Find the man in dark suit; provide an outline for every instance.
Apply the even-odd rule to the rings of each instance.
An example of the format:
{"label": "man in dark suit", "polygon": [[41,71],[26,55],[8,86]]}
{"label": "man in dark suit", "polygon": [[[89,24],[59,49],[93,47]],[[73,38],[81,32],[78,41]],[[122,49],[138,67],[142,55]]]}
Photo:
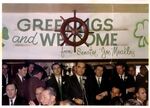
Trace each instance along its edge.
{"label": "man in dark suit", "polygon": [[135,89],[135,85],[134,78],[130,75],[125,72],[125,65],[121,63],[117,63],[116,66],[116,72],[113,76],[111,81],[112,85],[113,86],[111,87],[116,86],[120,89],[122,93],[122,97],[124,101],[129,98],[133,98],[132,95],[134,93]]}
{"label": "man in dark suit", "polygon": [[51,87],[55,89],[56,93],[56,101],[62,101],[66,99],[67,98],[66,93],[66,88],[67,90],[66,86],[67,88],[66,83],[67,78],[66,77],[68,76],[64,77],[66,76],[62,76],[62,68],[60,64],[58,63],[54,63],[54,65],[53,63],[51,67],[53,71],[53,73],[49,79],[48,81],[47,79],[46,85],[47,87]]}
{"label": "man in dark suit", "polygon": [[145,87],[145,88],[148,92],[148,70],[146,66],[145,65],[141,65],[140,67],[140,71],[137,76],[136,79],[137,79],[136,82],[137,86],[140,87],[142,86]]}
{"label": "man in dark suit", "polygon": [[16,86],[18,91],[18,95],[22,97],[26,96],[23,94],[25,93],[24,88],[25,78],[24,77],[26,76],[27,72],[27,65],[25,64],[20,64],[18,68],[18,71],[16,75],[13,80],[13,82]]}
{"label": "man in dark suit", "polygon": [[136,82],[136,66],[134,65],[129,65],[128,68],[128,74],[132,76],[134,78],[135,84]]}
{"label": "man in dark suit", "polygon": [[75,71],[73,76],[70,76],[68,83],[69,87],[68,92],[69,90],[68,94],[69,98],[74,101],[75,104],[80,105],[86,105],[88,104],[89,96],[88,97],[89,92],[88,89],[89,91],[88,86],[89,86],[88,83],[88,78],[84,76],[85,71],[86,67],[85,63],[83,62],[77,62],[75,66]]}
{"label": "man in dark suit", "polygon": [[110,92],[109,97],[108,105],[124,105],[124,102],[122,98],[121,97],[122,94],[119,88],[114,86],[114,88],[113,86]]}
{"label": "man in dark suit", "polygon": [[9,71],[10,73],[8,64],[4,63],[2,65],[2,95],[4,95],[6,91],[6,85],[11,82],[12,78],[11,73],[10,75]]}
{"label": "man in dark suit", "polygon": [[94,90],[91,90],[93,95],[92,96],[93,103],[91,104],[98,105],[106,105],[108,102],[108,95],[110,87],[109,84],[108,79],[105,75],[105,71],[104,66],[100,65],[96,65],[94,68],[95,76],[90,82],[91,82],[91,88]]}
{"label": "man in dark suit", "polygon": [[28,62],[26,63],[28,67],[28,70],[26,75],[25,78],[28,79],[32,77],[32,73],[34,69],[35,65],[35,63],[30,61],[31,62]]}
{"label": "man in dark suit", "polygon": [[17,95],[17,90],[15,84],[11,83],[9,83],[6,87],[6,96],[5,94],[2,98],[2,105],[27,105],[27,102],[24,98]]}

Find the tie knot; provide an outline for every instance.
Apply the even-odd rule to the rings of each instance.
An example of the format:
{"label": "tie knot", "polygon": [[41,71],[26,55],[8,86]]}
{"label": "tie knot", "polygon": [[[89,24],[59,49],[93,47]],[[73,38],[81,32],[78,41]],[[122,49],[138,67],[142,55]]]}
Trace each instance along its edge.
{"label": "tie knot", "polygon": [[82,76],[80,76],[79,79],[80,84],[82,84],[83,83]]}
{"label": "tie knot", "polygon": [[121,76],[120,74],[120,78],[123,80],[124,79],[122,74]]}
{"label": "tie knot", "polygon": [[100,86],[101,82],[101,80],[99,76],[97,80],[99,81],[97,81],[99,86]]}
{"label": "tie knot", "polygon": [[79,81],[82,91],[84,88],[84,82],[82,78],[82,76],[79,77]]}
{"label": "tie knot", "polygon": [[62,78],[58,77],[58,84],[61,85],[61,79]]}

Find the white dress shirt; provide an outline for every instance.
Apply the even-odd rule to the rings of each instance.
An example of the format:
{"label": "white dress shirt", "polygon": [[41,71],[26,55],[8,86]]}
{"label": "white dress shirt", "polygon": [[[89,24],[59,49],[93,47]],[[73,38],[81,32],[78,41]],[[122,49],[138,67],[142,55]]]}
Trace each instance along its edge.
{"label": "white dress shirt", "polygon": [[[13,105],[12,104],[14,105],[16,98],[17,97],[12,98],[14,99],[9,99],[9,105]],[[12,100],[12,102],[10,101]]]}

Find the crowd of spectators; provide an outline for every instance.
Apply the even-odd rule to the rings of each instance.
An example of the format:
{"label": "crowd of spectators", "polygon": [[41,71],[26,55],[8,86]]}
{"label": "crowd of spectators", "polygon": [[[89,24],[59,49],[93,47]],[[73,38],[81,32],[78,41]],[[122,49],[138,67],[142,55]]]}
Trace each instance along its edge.
{"label": "crowd of spectators", "polygon": [[84,63],[80,61],[75,63],[71,70],[72,73],[68,74],[61,73],[66,71],[65,70],[60,63],[56,62],[51,65],[52,74],[48,75],[42,66],[38,65],[34,62],[26,64],[20,64],[18,68],[15,76],[12,76],[9,71],[10,71],[9,65],[6,63],[2,63],[2,105],[60,105],[148,105],[148,68],[144,65],[140,65],[140,70],[137,74],[135,65],[128,65],[121,63],[116,63],[114,67],[111,71],[106,69],[105,65],[93,65]]}

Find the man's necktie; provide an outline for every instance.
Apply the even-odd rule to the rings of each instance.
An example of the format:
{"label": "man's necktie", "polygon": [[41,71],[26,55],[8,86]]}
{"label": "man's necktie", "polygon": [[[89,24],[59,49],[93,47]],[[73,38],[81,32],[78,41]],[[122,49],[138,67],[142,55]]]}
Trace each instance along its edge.
{"label": "man's necktie", "polygon": [[84,86],[83,83],[81,75],[79,78],[79,82],[82,90],[84,89],[83,86]]}
{"label": "man's necktie", "polygon": [[58,85],[61,86],[61,82],[59,77],[58,80]]}
{"label": "man's necktie", "polygon": [[124,82],[123,75],[120,75],[121,80],[123,80]]}
{"label": "man's necktie", "polygon": [[98,83],[97,81],[99,88],[101,83],[99,76],[98,79]]}
{"label": "man's necktie", "polygon": [[12,98],[10,101],[11,106],[12,105],[14,105],[13,102]]}
{"label": "man's necktie", "polygon": [[86,94],[86,90],[84,86],[84,82],[85,83],[81,76],[80,75],[79,80],[80,86],[82,91],[83,99],[85,105],[88,105],[88,102]]}
{"label": "man's necktie", "polygon": [[62,101],[62,86],[60,78],[58,78],[58,85],[60,94],[60,98]]}

